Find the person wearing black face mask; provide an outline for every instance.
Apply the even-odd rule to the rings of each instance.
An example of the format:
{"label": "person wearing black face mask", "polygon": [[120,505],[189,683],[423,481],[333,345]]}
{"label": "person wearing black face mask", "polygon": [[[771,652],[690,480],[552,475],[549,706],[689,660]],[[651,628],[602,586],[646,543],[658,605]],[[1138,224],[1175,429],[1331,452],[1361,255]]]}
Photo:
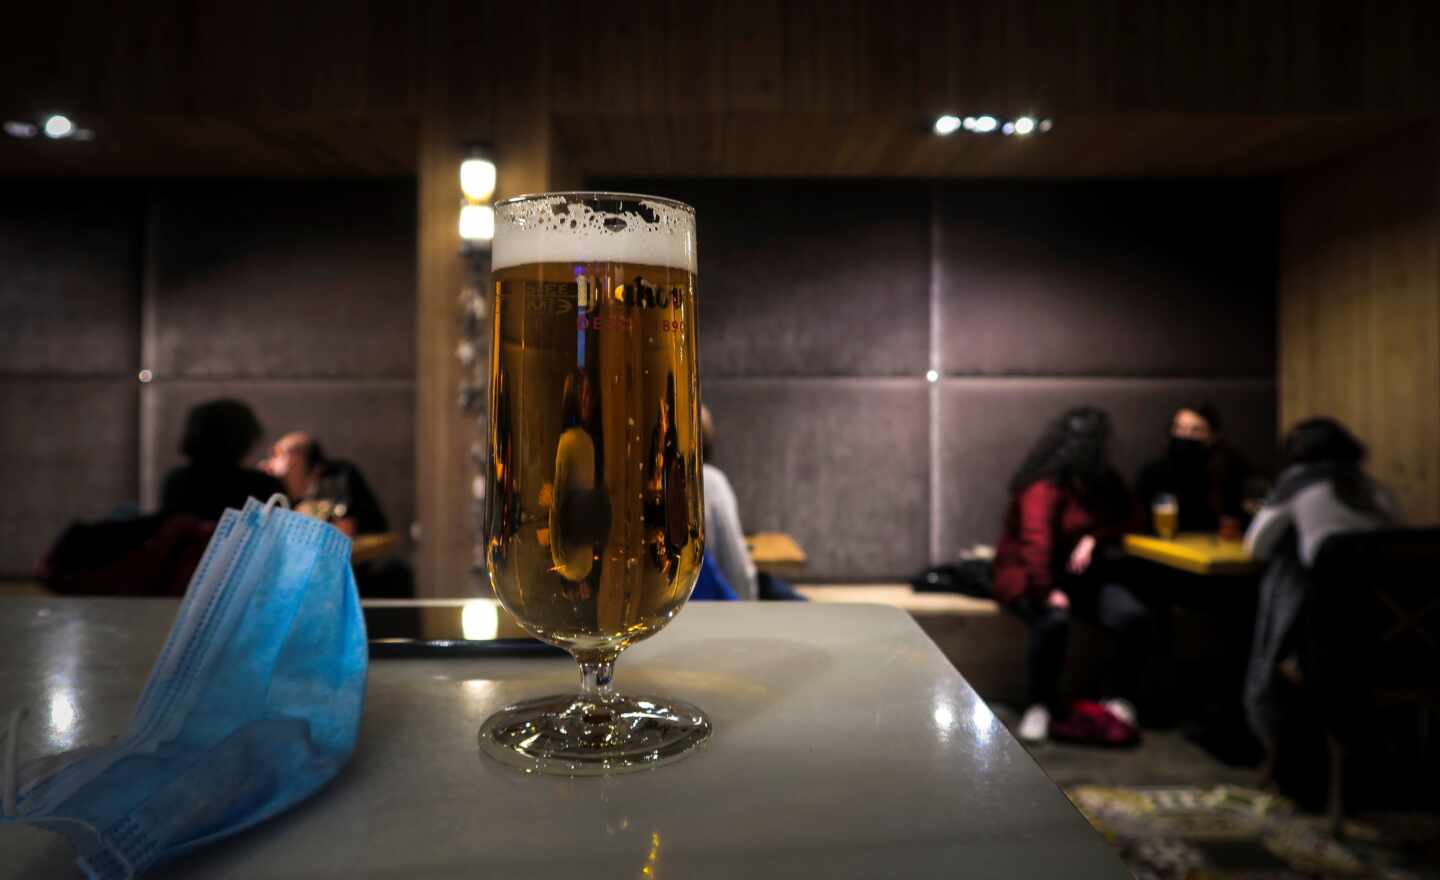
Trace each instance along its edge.
{"label": "person wearing black face mask", "polygon": [[1248,468],[1240,457],[1224,443],[1218,412],[1207,403],[1178,409],[1172,420],[1166,456],[1151,462],[1142,469],[1136,483],[1142,504],[1151,504],[1158,495],[1172,495],[1179,501],[1179,530],[1195,532],[1233,531],[1237,537],[1243,515],[1243,485]]}

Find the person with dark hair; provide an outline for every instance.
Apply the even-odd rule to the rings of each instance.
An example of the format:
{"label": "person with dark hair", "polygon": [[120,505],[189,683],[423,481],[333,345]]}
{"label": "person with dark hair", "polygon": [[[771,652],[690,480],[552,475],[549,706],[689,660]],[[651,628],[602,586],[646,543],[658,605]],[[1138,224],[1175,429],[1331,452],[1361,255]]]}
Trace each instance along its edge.
{"label": "person with dark hair", "polygon": [[1226,444],[1220,414],[1211,404],[1202,403],[1182,407],[1174,413],[1169,430],[1166,455],[1145,465],[1136,482],[1140,503],[1152,504],[1159,495],[1171,495],[1178,501],[1180,531],[1214,532],[1226,526],[1236,538],[1243,518],[1244,484],[1249,469],[1242,457]]}
{"label": "person with dark hair", "polygon": [[251,496],[263,501],[284,489],[274,477],[241,464],[262,436],[262,427],[248,404],[232,399],[219,399],[196,405],[188,414],[179,451],[189,462],[172,470],[165,478],[162,489],[162,510],[166,513],[186,513],[207,521],[217,521],[227,508],[241,508]]}
{"label": "person with dark hair", "polygon": [[1283,443],[1284,468],[1270,497],[1265,502],[1246,534],[1246,549],[1258,560],[1276,557],[1284,538],[1293,530],[1301,562],[1311,566],[1324,539],[1337,532],[1375,530],[1399,521],[1399,508],[1390,492],[1367,475],[1362,467],[1366,454],[1364,446],[1341,424],[1329,418],[1314,418],[1294,426]]}
{"label": "person with dark hair", "polygon": [[271,457],[261,464],[265,471],[283,483],[284,491],[294,506],[330,521],[348,535],[388,532],[389,524],[373,492],[360,470],[351,462],[328,458],[318,440],[303,432],[292,432],[283,436],[273,445]]}
{"label": "person with dark hair", "polygon": [[1326,538],[1342,532],[1373,531],[1401,524],[1401,512],[1391,493],[1365,473],[1362,466],[1366,455],[1365,447],[1340,423],[1330,418],[1312,418],[1293,427],[1283,442],[1285,469],[1246,533],[1246,547],[1252,556],[1267,563],[1261,589],[1245,691],[1246,710],[1252,729],[1272,751],[1285,712],[1284,691],[1276,671],[1293,648],[1293,636],[1309,591],[1312,567]]}
{"label": "person with dark hair", "polygon": [[1062,414],[1038,439],[1010,482],[1011,501],[994,561],[994,593],[1007,609],[1029,623],[1031,634],[1027,655],[1028,705],[1017,732],[1024,741],[1041,741],[1048,735],[1067,647],[1072,614],[1092,621],[1116,636],[1120,650],[1106,670],[1105,707],[1112,716],[1134,729],[1136,718],[1134,702],[1143,663],[1154,642],[1154,615],[1132,592],[1114,579],[1123,535],[1135,520],[1133,503],[1123,481],[1108,461],[1111,426],[1108,414],[1094,407],[1080,407]]}

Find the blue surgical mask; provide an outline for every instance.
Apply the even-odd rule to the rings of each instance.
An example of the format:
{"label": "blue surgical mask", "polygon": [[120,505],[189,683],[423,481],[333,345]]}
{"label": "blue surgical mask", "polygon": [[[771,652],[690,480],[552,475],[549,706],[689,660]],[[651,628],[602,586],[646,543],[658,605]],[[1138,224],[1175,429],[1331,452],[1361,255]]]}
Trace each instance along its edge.
{"label": "blue surgical mask", "polygon": [[6,766],[0,776],[4,801],[0,822],[22,822],[65,834],[76,848],[79,865],[92,880],[129,878],[156,864],[259,823],[314,794],[338,773],[353,752],[359,727],[367,668],[366,635],[349,558],[349,540],[333,526],[252,499],[242,512],[226,511],[190,585],[168,640],[150,676],[125,736],[110,747],[72,752],[15,769],[16,718],[12,718]]}

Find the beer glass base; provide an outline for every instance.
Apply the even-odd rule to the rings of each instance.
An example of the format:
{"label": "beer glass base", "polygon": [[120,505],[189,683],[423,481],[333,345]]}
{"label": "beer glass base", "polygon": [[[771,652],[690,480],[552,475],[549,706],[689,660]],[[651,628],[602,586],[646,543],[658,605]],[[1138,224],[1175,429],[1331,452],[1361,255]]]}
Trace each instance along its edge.
{"label": "beer glass base", "polygon": [[522,702],[499,711],[482,725],[478,735],[481,751],[497,761],[522,771],[571,777],[613,775],[650,769],[681,759],[708,741],[713,729],[705,714],[685,701],[615,695],[602,702],[578,695],[558,695]]}

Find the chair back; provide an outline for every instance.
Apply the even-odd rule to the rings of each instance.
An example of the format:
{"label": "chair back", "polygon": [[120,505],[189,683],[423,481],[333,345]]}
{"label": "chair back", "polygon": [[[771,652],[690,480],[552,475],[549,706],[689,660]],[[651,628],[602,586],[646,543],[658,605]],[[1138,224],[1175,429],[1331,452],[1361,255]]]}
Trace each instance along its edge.
{"label": "chair back", "polygon": [[1313,589],[1307,605],[1304,654],[1306,683],[1321,692],[1326,726],[1344,740],[1355,734],[1376,702],[1432,702],[1440,698],[1440,529],[1395,529],[1370,532],[1342,533],[1328,538],[1320,549],[1313,570]]}

